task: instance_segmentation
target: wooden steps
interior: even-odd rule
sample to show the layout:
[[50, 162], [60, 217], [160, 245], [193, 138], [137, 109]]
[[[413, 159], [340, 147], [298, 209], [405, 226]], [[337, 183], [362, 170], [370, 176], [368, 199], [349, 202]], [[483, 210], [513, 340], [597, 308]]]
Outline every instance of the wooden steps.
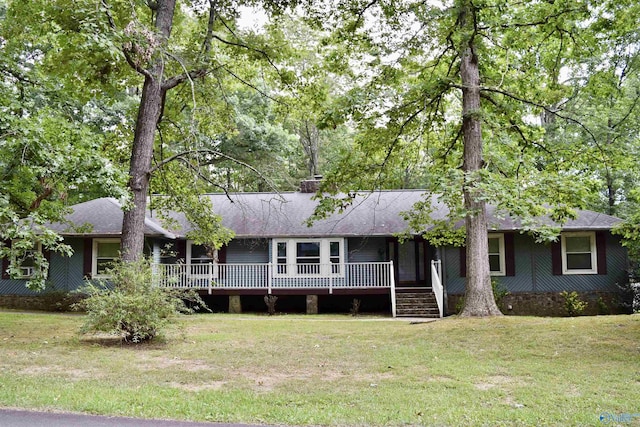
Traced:
[[435, 296], [430, 288], [424, 288], [420, 289], [408, 289], [396, 290], [396, 317], [414, 317], [435, 318], [439, 318], [439, 310]]

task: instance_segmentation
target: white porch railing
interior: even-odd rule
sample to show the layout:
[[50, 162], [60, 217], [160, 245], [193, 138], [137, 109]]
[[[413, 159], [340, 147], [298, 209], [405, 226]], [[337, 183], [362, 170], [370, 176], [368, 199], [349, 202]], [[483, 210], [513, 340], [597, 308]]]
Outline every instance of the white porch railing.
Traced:
[[441, 279], [442, 275], [442, 265], [440, 260], [435, 260], [431, 262], [431, 267], [432, 289], [436, 299], [439, 311], [439, 317], [443, 317], [444, 291]]
[[330, 294], [337, 289], [392, 288], [394, 279], [392, 262], [371, 262], [367, 263], [296, 264], [273, 264], [269, 263], [251, 264], [153, 264], [154, 284], [166, 288], [178, 288], [207, 289], [210, 293], [215, 289], [263, 289], [269, 293], [274, 289], [328, 289]]

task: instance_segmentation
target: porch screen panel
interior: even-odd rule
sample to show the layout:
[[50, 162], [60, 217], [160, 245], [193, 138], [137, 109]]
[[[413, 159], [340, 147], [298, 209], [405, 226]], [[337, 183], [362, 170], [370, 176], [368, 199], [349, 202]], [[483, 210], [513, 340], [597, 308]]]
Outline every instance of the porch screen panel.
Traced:
[[309, 242], [298, 242], [296, 245], [296, 254], [297, 274], [320, 274], [320, 241], [311, 241]]
[[277, 274], [287, 274], [287, 242], [278, 242], [277, 245]]
[[331, 241], [329, 244], [329, 252], [330, 258], [329, 258], [331, 265], [332, 263], [331, 270], [331, 274], [340, 274], [340, 242], [336, 241]]

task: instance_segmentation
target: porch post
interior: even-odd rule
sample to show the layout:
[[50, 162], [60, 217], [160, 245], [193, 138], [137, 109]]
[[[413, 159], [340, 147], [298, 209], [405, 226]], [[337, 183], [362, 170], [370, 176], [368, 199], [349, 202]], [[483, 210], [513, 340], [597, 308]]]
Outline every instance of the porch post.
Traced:
[[318, 295], [307, 295], [306, 298], [306, 313], [309, 314], [318, 314]]
[[395, 319], [396, 315], [396, 303], [395, 280], [395, 271], [393, 261], [389, 261], [389, 269], [390, 283], [391, 301], [392, 315]]
[[267, 283], [268, 293], [269, 295], [272, 294], [272, 285], [273, 267], [273, 263], [268, 263], [267, 268]]
[[213, 272], [214, 263], [209, 263], [208, 266], [208, 294], [210, 295], [212, 294], [212, 290]]

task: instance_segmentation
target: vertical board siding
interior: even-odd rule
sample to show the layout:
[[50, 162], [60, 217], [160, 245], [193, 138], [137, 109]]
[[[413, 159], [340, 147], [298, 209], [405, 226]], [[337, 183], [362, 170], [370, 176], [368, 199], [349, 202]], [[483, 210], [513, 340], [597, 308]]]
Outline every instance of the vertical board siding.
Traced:
[[[48, 275], [49, 282], [54, 289], [64, 291], [69, 291], [69, 262], [71, 258], [62, 256], [55, 252], [51, 254], [49, 262], [49, 277]], [[72, 246], [74, 253], [78, 250], [77, 246], [73, 247], [71, 239], [67, 239], [65, 243]], [[82, 242], [80, 242], [80, 248], [82, 248]]]

